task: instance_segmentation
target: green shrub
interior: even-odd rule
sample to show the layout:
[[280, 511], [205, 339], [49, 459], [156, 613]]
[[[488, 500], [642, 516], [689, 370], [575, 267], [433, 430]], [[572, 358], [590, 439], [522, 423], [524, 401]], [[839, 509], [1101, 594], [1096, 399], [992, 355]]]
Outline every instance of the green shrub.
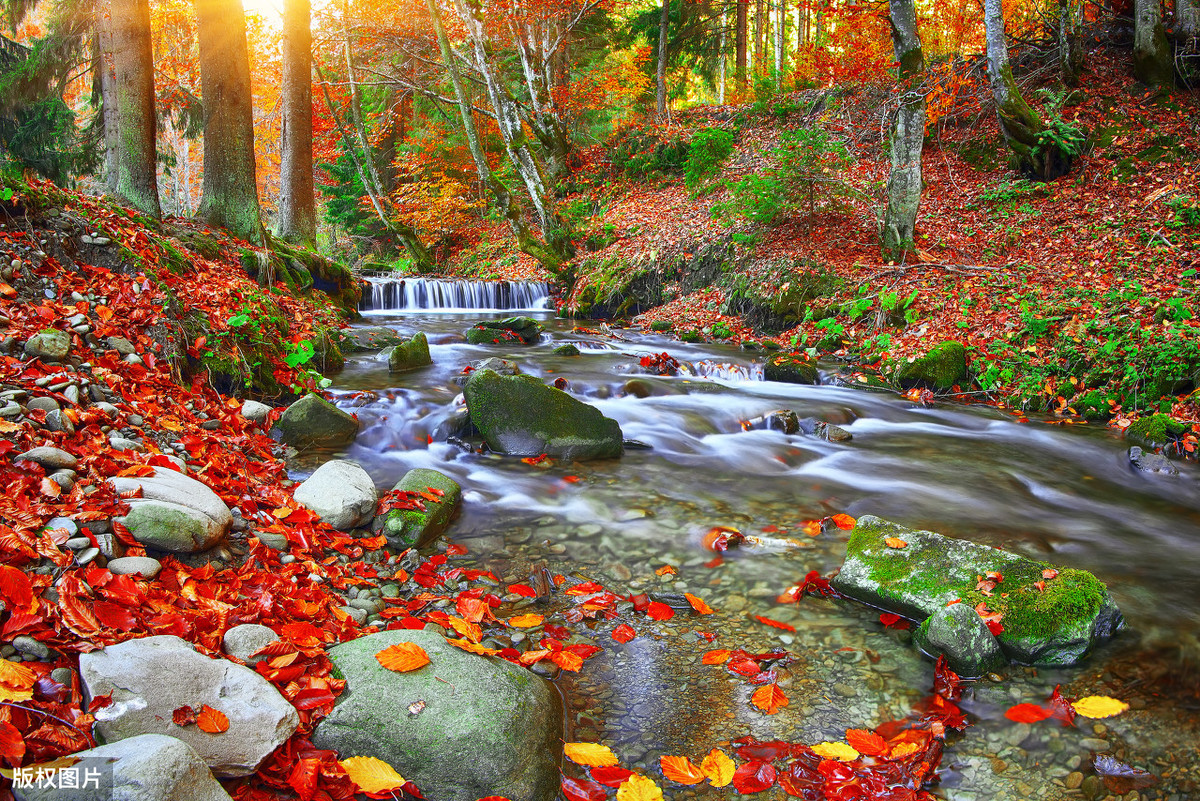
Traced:
[[682, 174], [689, 150], [689, 144], [680, 133], [670, 134], [653, 127], [628, 126], [615, 133], [610, 142], [610, 158], [616, 172], [632, 180], [642, 180], [675, 176]]
[[657, 320], [650, 324], [650, 330], [656, 332], [666, 332], [672, 330], [673, 325], [670, 321], [662, 320]]
[[734, 141], [733, 133], [717, 128], [705, 128], [695, 133], [689, 146], [688, 156], [684, 166], [685, 184], [689, 191], [696, 192], [707, 179], [717, 174], [732, 152]]
[[721, 339], [727, 339], [734, 336], [734, 332], [726, 325], [722, 323], [715, 323], [711, 329], [711, 334], [714, 338]]

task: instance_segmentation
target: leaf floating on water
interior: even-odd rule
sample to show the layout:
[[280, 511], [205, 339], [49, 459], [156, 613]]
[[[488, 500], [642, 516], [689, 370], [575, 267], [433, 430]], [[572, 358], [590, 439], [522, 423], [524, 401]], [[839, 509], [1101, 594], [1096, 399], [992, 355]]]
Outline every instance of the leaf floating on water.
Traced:
[[565, 743], [564, 748], [564, 755], [577, 764], [587, 767], [595, 767], [614, 766], [618, 764], [619, 760], [610, 748], [602, 744], [592, 743]]
[[750, 761], [737, 768], [733, 775], [733, 784], [740, 793], [754, 793], [763, 791], [773, 786], [776, 782], [777, 774], [775, 767], [769, 762], [759, 761]]
[[751, 702], [767, 714], [776, 714], [780, 709], [789, 705], [789, 699], [777, 685], [773, 683], [759, 688], [752, 695]]
[[818, 755], [824, 758], [840, 761], [852, 761], [857, 759], [860, 755], [856, 749], [847, 743], [837, 742], [824, 742], [812, 747], [812, 751]]
[[633, 773], [633, 771], [616, 766], [599, 766], [590, 768], [591, 776], [595, 781], [612, 788], [617, 788], [629, 778]]
[[522, 614], [508, 619], [509, 625], [518, 628], [529, 628], [541, 625], [544, 621], [544, 617], [539, 614]]
[[755, 619], [764, 624], [779, 629], [790, 632], [795, 632], [794, 626], [786, 623], [759, 615], [754, 615]]
[[665, 777], [669, 780], [680, 784], [689, 785], [698, 784], [706, 779], [706, 775], [702, 769], [683, 756], [662, 756], [660, 760], [660, 767]]
[[1114, 698], [1103, 696], [1088, 696], [1072, 702], [1072, 706], [1077, 714], [1087, 718], [1100, 719], [1111, 717], [1120, 714], [1129, 709], [1129, 704]]
[[725, 649], [717, 649], [706, 652], [702, 657], [702, 663], [706, 665], [722, 665], [726, 663], [732, 654], [732, 651]]
[[660, 577], [664, 575], [676, 575], [677, 571], [676, 568], [668, 564], [661, 567], [655, 570], [655, 575]]
[[661, 602], [654, 601], [649, 603], [646, 612], [647, 617], [656, 620], [662, 621], [669, 620], [674, 617], [675, 612], [671, 607]]
[[1106, 787], [1113, 793], [1120, 795], [1147, 788], [1157, 783], [1157, 777], [1149, 772], [1126, 764], [1109, 755], [1098, 755], [1093, 759], [1093, 764], [1096, 774], [1100, 776]]
[[617, 791], [616, 796], [617, 801], [663, 801], [663, 792], [650, 778], [635, 774], [630, 776], [628, 780], [621, 784]]
[[377, 661], [385, 668], [397, 672], [410, 672], [421, 668], [430, 663], [427, 653], [418, 644], [405, 642], [390, 646], [376, 654]]
[[854, 528], [856, 524], [856, 519], [846, 514], [836, 514], [831, 517], [831, 521], [841, 530], [850, 530]]
[[608, 792], [605, 786], [589, 779], [576, 779], [564, 776], [561, 782], [562, 795], [570, 801], [608, 801]]
[[894, 537], [887, 537], [884, 542], [887, 547], [895, 549], [902, 549], [907, 547], [908, 543], [902, 539]]
[[363, 792], [369, 794], [377, 794], [397, 790], [404, 786], [406, 781], [390, 764], [373, 757], [359, 756], [340, 761], [339, 765], [345, 770], [352, 782]]
[[1015, 722], [1022, 723], [1035, 723], [1047, 719], [1052, 716], [1053, 712], [1039, 705], [1028, 703], [1020, 703], [1009, 708], [1005, 713], [1006, 718]]
[[714, 747], [702, 761], [700, 767], [709, 781], [711, 786], [722, 787], [729, 785], [733, 778], [735, 770], [735, 765], [730, 757], [720, 750]]

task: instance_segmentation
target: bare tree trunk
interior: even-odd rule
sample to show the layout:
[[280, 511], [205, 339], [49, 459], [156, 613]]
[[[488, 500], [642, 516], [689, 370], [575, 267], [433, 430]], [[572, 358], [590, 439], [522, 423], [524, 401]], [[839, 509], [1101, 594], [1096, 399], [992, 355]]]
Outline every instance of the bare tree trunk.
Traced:
[[656, 113], [660, 120], [665, 117], [666, 109], [666, 78], [670, 0], [662, 0], [662, 4], [660, 16], [656, 76]]
[[764, 33], [764, 10], [765, 0], [756, 0], [754, 23], [755, 51], [754, 54], [754, 73], [756, 77], [760, 77], [765, 70]]
[[737, 81], [744, 94], [748, 86], [748, 28], [749, 0], [737, 0], [736, 29], [736, 55], [735, 72]]
[[727, 42], [727, 19], [726, 12], [723, 8], [717, 19], [719, 28], [718, 43], [718, 66], [716, 84], [718, 105], [724, 105], [726, 96], [727, 62], [726, 46]]
[[148, 0], [112, 0], [114, 65], [116, 73], [116, 91], [121, 145], [117, 186], [117, 196], [154, 219], [161, 219], [161, 208], [158, 194], [154, 73]]
[[1163, 25], [1160, 4], [1160, 0], [1134, 0], [1135, 26], [1133, 53], [1135, 76], [1142, 82], [1150, 86], [1171, 86], [1174, 82], [1174, 69], [1172, 48]]
[[774, 68], [775, 78], [777, 89], [782, 80], [783, 70], [783, 58], [785, 42], [786, 8], [785, 0], [776, 0], [777, 21], [774, 40]]
[[249, 63], [244, 11], [240, 0], [196, 0], [204, 124], [204, 168], [202, 197], [197, 217], [212, 225], [224, 228], [234, 235], [256, 244], [264, 242], [257, 191]]
[[920, 84], [925, 68], [922, 48], [918, 30], [914, 0], [890, 0], [889, 9], [895, 57], [899, 67], [899, 79], [902, 95], [890, 138], [890, 168], [887, 186], [888, 198], [881, 239], [883, 256], [890, 261], [900, 261], [906, 251], [914, 249], [914, 230], [921, 197], [922, 171], [922, 154], [926, 113], [924, 92]]
[[1025, 101], [1014, 79], [1009, 61], [1001, 0], [984, 0], [984, 12], [988, 73], [1002, 133], [1013, 155], [1016, 168], [1020, 172], [1042, 180], [1050, 180], [1069, 171], [1071, 157], [1056, 147], [1043, 143], [1040, 136], [1046, 127], [1038, 115]]
[[312, 141], [312, 72], [310, 0], [284, 0], [282, 50], [282, 133], [280, 177], [281, 182], [276, 232], [284, 240], [311, 246], [316, 240], [316, 217]]
[[1063, 82], [1068, 86], [1074, 87], [1079, 85], [1081, 74], [1085, 65], [1085, 56], [1081, 39], [1081, 29], [1083, 18], [1083, 0], [1059, 0], [1059, 12], [1058, 37], [1060, 70]]
[[117, 196], [120, 167], [120, 136], [113, 38], [113, 26], [110, 3], [102, 2], [98, 4], [96, 17], [97, 69], [99, 78], [105, 150], [104, 177], [107, 194]]

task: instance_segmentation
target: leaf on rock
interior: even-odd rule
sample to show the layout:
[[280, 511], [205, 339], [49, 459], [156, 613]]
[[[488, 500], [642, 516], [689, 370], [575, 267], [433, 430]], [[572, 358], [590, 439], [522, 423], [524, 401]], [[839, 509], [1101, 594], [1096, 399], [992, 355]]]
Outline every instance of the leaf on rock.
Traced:
[[1005, 717], [1015, 722], [1022, 723], [1036, 723], [1051, 717], [1052, 711], [1045, 708], [1039, 705], [1028, 703], [1020, 703], [1009, 708], [1005, 713]]
[[461, 649], [478, 655], [489, 656], [494, 656], [501, 652], [497, 649], [490, 648], [464, 639], [447, 639], [447, 643]]
[[1101, 719], [1110, 717], [1120, 714], [1129, 709], [1129, 704], [1114, 698], [1103, 696], [1089, 696], [1073, 701], [1072, 705], [1076, 713], [1081, 716], [1094, 719]]
[[777, 685], [772, 683], [758, 688], [752, 695], [751, 702], [767, 714], [776, 714], [780, 709], [789, 705], [789, 699]]
[[635, 774], [619, 786], [616, 795], [617, 801], [663, 801], [663, 793], [654, 781], [644, 776]]
[[375, 794], [398, 790], [407, 782], [391, 765], [374, 757], [356, 756], [339, 762], [340, 766], [345, 770], [352, 782], [364, 793]]
[[200, 712], [196, 717], [196, 724], [201, 730], [211, 734], [217, 734], [222, 733], [228, 730], [230, 725], [228, 717], [222, 712], [207, 705], [202, 705]]
[[897, 549], [902, 549], [907, 547], [908, 543], [904, 540], [894, 537], [889, 537], [885, 539], [885, 545], [890, 548]]
[[723, 752], [714, 748], [703, 759], [700, 767], [713, 787], [723, 787], [729, 785], [733, 778], [735, 770], [735, 765], [731, 758]]
[[837, 742], [824, 742], [812, 747], [812, 751], [823, 758], [841, 761], [852, 761], [857, 759], [861, 755], [856, 749], [847, 743]]
[[697, 784], [707, 779], [704, 771], [693, 763], [685, 756], [662, 756], [660, 760], [660, 767], [665, 777], [669, 780], [680, 784], [689, 785]]
[[430, 663], [427, 653], [418, 645], [414, 643], [404, 642], [390, 646], [376, 654], [376, 658], [384, 668], [398, 672], [408, 672], [419, 669]]
[[614, 766], [618, 764], [619, 760], [610, 748], [602, 744], [592, 743], [565, 743], [564, 748], [564, 755], [577, 764], [587, 767], [595, 767]]
[[448, 621], [451, 628], [464, 638], [474, 643], [478, 643], [482, 637], [482, 629], [478, 624], [470, 622], [458, 617], [449, 617]]
[[685, 597], [696, 612], [703, 615], [713, 614], [714, 610], [702, 600], [696, 596], [690, 593], [684, 593]]

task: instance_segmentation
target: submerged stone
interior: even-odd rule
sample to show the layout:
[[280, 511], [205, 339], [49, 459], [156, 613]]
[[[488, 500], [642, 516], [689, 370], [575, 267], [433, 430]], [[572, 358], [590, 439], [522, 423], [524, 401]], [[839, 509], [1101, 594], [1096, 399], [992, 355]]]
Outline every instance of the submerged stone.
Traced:
[[914, 635], [914, 641], [924, 652], [935, 658], [940, 654], [945, 655], [951, 669], [965, 678], [975, 678], [1002, 668], [1007, 662], [999, 643], [974, 608], [961, 603], [943, 607], [935, 612], [923, 622]]
[[[999, 613], [1004, 630], [996, 637], [1005, 655], [1014, 662], [1040, 666], [1071, 665], [1085, 658], [1096, 644], [1112, 636], [1125, 625], [1122, 616], [1102, 582], [1086, 571], [1067, 568], [1055, 570], [1050, 565], [990, 547], [930, 532], [909, 529], [872, 516], [862, 516], [849, 540], [846, 560], [832, 584], [841, 593], [856, 600], [915, 619], [925, 619], [955, 600], [972, 609], [982, 604], [987, 612]], [[988, 596], [978, 587], [979, 579], [991, 572], [999, 573], [1002, 579]]]

